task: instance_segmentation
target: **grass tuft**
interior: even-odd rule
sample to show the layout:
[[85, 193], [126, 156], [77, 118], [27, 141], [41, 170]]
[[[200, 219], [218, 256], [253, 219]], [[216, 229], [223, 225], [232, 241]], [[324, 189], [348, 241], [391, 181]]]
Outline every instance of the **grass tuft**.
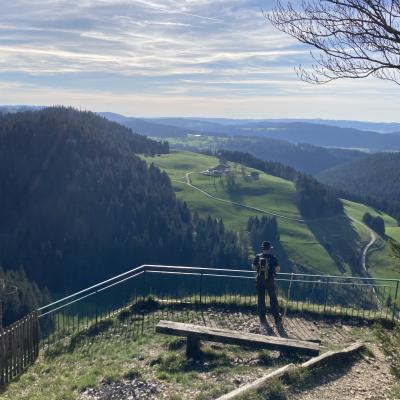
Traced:
[[136, 368], [132, 368], [123, 374], [123, 379], [131, 380], [140, 379], [142, 376], [141, 372], [137, 369]]
[[179, 350], [185, 347], [186, 345], [187, 340], [183, 338], [175, 338], [177, 339], [173, 339], [168, 345], [168, 350], [173, 351]]
[[283, 383], [278, 379], [273, 379], [268, 382], [265, 386], [257, 390], [250, 391], [237, 399], [239, 400], [287, 400], [288, 398], [287, 389]]
[[268, 366], [272, 365], [274, 363], [274, 359], [269, 351], [263, 350], [264, 351], [260, 351], [258, 357], [260, 364]]
[[301, 368], [295, 368], [290, 370], [289, 370], [285, 376], [285, 383], [295, 388], [301, 387], [302, 386], [311, 378], [311, 374], [309, 370]]

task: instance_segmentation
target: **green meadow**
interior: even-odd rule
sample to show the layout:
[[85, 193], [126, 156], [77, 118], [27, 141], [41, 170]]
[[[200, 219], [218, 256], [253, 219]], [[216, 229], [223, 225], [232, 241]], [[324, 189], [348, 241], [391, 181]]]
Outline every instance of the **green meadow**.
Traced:
[[[370, 230], [361, 222], [365, 212], [369, 212], [373, 215], [380, 215], [384, 218], [388, 235], [395, 239], [400, 239], [400, 229], [394, 219], [387, 215], [364, 205], [344, 200], [345, 215], [304, 222], [295, 202], [295, 188], [292, 182], [260, 172], [258, 181], [248, 176], [253, 169], [237, 164], [230, 163], [233, 178], [207, 176], [200, 173], [218, 164], [218, 158], [201, 154], [183, 151], [174, 151], [167, 155], [145, 158], [148, 163], [153, 163], [167, 172], [170, 177], [177, 196], [186, 201], [190, 209], [205, 217], [209, 215], [216, 218], [222, 218], [226, 227], [243, 235], [247, 234], [246, 228], [249, 217], [276, 214], [280, 232], [281, 244], [286, 257], [294, 264], [300, 265], [313, 272], [328, 274], [352, 274], [352, 270], [345, 260], [357, 252], [361, 254], [362, 249], [370, 240]], [[371, 272], [373, 276], [395, 277], [400, 276], [395, 270], [389, 247], [381, 237], [372, 248], [368, 260], [371, 264]], [[255, 207], [261, 212], [208, 197], [196, 187], [217, 198], [249, 207]], [[190, 173], [189, 179], [194, 188], [187, 184], [186, 173]], [[342, 254], [344, 260], [338, 261], [338, 254]]]

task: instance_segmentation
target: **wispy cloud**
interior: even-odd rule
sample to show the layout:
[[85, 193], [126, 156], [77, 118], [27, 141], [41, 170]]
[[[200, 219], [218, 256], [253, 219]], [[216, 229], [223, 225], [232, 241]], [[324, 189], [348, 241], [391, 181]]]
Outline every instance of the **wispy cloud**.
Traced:
[[[308, 105], [309, 114], [321, 111], [322, 104], [337, 114], [340, 109], [338, 97], [343, 96], [356, 102], [363, 96], [363, 101], [385, 91], [385, 96], [396, 96], [392, 90], [380, 83], [366, 83], [361, 86], [338, 84], [322, 88], [308, 86], [298, 80], [293, 66], [309, 62], [308, 49], [270, 27], [261, 13], [261, 8], [267, 8], [276, 0], [82, 0], [73, 4], [68, 0], [15, 0], [3, 3], [0, 15], [0, 88], [3, 92], [0, 102], [5, 103], [15, 101], [27, 103], [30, 95], [36, 93], [36, 102], [45, 100], [45, 92], [51, 104], [50, 90], [59, 93], [58, 98], [68, 103], [79, 91], [79, 98], [92, 99], [99, 95], [104, 103], [108, 97], [115, 111], [126, 108], [124, 102], [128, 96], [131, 100], [131, 114], [143, 113], [143, 106], [138, 113], [132, 100], [137, 98], [158, 99], [153, 104], [158, 106], [163, 98], [165, 103], [179, 105], [176, 114], [187, 114], [193, 109], [204, 115], [219, 109], [216, 104], [220, 103], [221, 116], [226, 110], [226, 103], [238, 108], [234, 111], [245, 118], [243, 103], [254, 105], [256, 100], [286, 97], [301, 100]], [[279, 99], [276, 104], [281, 104], [281, 116], [291, 116]], [[163, 114], [166, 107], [157, 110], [148, 110], [147, 114]], [[326, 101], [315, 106], [312, 99], [325, 97]], [[14, 93], [4, 94], [9, 85], [13, 86]], [[193, 104], [202, 104], [203, 110]], [[115, 107], [120, 98], [120, 108]], [[207, 108], [207, 104], [213, 104], [213, 108]], [[331, 99], [335, 106], [329, 107]]]

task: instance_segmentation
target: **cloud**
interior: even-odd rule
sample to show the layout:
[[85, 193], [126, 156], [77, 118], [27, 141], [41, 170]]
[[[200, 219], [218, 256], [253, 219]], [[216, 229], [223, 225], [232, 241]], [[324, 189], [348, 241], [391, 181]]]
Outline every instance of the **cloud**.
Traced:
[[[80, 93], [80, 99], [87, 92], [90, 99], [98, 93], [106, 94], [121, 101], [130, 95], [161, 99], [168, 103], [170, 97], [186, 99], [178, 105], [182, 111], [190, 108], [189, 99], [208, 98], [226, 104], [226, 97], [254, 104], [255, 99], [288, 96], [301, 97], [311, 109], [314, 96], [350, 96], [355, 102], [362, 96], [372, 98], [383, 91], [394, 99], [395, 93], [382, 83], [365, 83], [359, 91], [352, 86], [338, 84], [322, 88], [308, 86], [298, 80], [293, 68], [299, 64], [307, 65], [309, 61], [308, 49], [291, 38], [278, 32], [268, 25], [260, 10], [273, 3], [267, 0], [82, 0], [73, 4], [68, 0], [15, 0], [3, 3], [0, 18], [0, 89], [11, 83], [18, 86], [14, 87], [17, 100], [30, 95], [33, 86], [43, 102], [46, 95], [39, 90], [41, 86], [64, 95], [66, 103], [72, 98], [70, 93]], [[285, 116], [286, 110], [283, 106], [281, 116]], [[163, 114], [164, 108], [153, 114]]]

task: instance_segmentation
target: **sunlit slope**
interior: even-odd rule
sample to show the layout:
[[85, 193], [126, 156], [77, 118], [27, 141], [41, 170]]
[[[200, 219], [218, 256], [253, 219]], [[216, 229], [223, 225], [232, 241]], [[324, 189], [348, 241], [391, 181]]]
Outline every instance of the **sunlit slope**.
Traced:
[[386, 228], [386, 234], [393, 239], [399, 242], [400, 242], [400, 227], [396, 226], [397, 227], [392, 227]]
[[[386, 240], [375, 233], [376, 237], [376, 241], [369, 251], [367, 259], [367, 266], [369, 275], [373, 277], [386, 278], [400, 278], [400, 267], [394, 258]], [[349, 216], [356, 220], [361, 221], [365, 212], [369, 212], [372, 216], [380, 216], [385, 220], [386, 234], [389, 238], [400, 241], [400, 228], [398, 225], [396, 220], [383, 212], [361, 204], [348, 201], [344, 201], [346, 211]], [[358, 231], [365, 241], [370, 239], [370, 230], [358, 223]]]
[[[257, 215], [262, 216], [262, 212], [248, 209], [211, 198], [187, 184], [187, 173], [192, 184], [198, 188], [205, 191], [216, 198], [263, 210], [267, 213], [276, 214], [281, 237], [281, 243], [288, 259], [293, 263], [315, 272], [334, 274], [352, 274], [352, 269], [346, 260], [361, 254], [362, 248], [370, 241], [370, 231], [360, 222], [365, 211], [376, 215], [375, 211], [363, 205], [346, 201], [345, 205], [346, 215], [320, 220], [304, 221], [295, 203], [295, 188], [292, 182], [260, 172], [260, 180], [253, 180], [247, 176], [253, 169], [240, 165], [230, 164], [235, 177], [233, 182], [229, 183], [227, 178], [216, 178], [199, 174], [208, 168], [218, 164], [217, 158], [200, 154], [187, 152], [174, 152], [170, 154], [146, 159], [167, 172], [171, 178], [177, 195], [186, 201], [191, 210], [196, 211], [202, 216], [211, 216], [223, 219], [228, 228], [245, 234], [248, 217]], [[395, 221], [383, 213], [386, 224], [394, 229]], [[338, 260], [338, 256], [342, 251], [344, 260]], [[376, 251], [378, 259], [384, 252]]]

